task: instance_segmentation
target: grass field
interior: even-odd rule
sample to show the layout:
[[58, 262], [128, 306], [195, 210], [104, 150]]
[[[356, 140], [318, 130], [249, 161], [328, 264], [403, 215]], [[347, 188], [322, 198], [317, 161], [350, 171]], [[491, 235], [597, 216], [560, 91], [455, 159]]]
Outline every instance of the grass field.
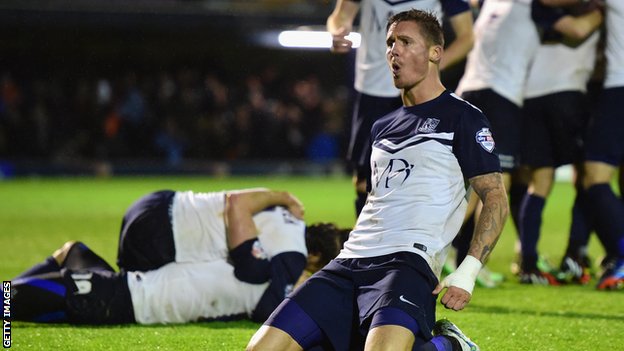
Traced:
[[[306, 205], [307, 222], [329, 221], [350, 227], [353, 222], [353, 196], [350, 181], [347, 177], [276, 177], [258, 178], [136, 177], [103, 179], [79, 178], [25, 178], [0, 181], [0, 276], [6, 281], [46, 257], [67, 240], [82, 240], [109, 262], [114, 263], [119, 225], [124, 211], [136, 198], [150, 191], [164, 189], [206, 191], [259, 186], [288, 190], [297, 195]], [[624, 292], [599, 292], [594, 289], [595, 281], [588, 286], [538, 287], [520, 285], [509, 272], [516, 235], [509, 221], [488, 265], [491, 269], [505, 273], [508, 278], [502, 287], [494, 289], [476, 288], [471, 303], [463, 312], [452, 312], [439, 307], [438, 318], [447, 317], [456, 323], [485, 350], [624, 350], [622, 335], [624, 328]], [[162, 326], [83, 327], [12, 322], [12, 348], [27, 350], [196, 350], [242, 350], [258, 325], [250, 322], [208, 323]], [[558, 264], [566, 245], [573, 191], [569, 183], [558, 183], [546, 208], [541, 240], [539, 244], [540, 252]], [[589, 253], [595, 258], [602, 256], [602, 249], [593, 238]]]

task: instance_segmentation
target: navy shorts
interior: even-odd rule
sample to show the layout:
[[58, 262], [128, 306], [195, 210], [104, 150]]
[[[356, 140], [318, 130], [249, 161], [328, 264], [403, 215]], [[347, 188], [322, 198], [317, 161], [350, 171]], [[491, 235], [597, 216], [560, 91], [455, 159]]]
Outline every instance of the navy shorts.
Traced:
[[586, 146], [586, 159], [592, 161], [597, 161], [606, 163], [618, 167], [624, 160], [624, 113], [622, 110], [622, 103], [624, 100], [624, 87], [604, 89], [601, 97], [597, 115], [589, 128]]
[[577, 163], [582, 160], [583, 135], [588, 119], [589, 113], [585, 94], [578, 91], [567, 91], [525, 100], [523, 108], [523, 123], [522, 164], [535, 168], [546, 167], [558, 167], [566, 164]]
[[[321, 329], [322, 335], [317, 345], [329, 345], [336, 350], [362, 349], [374, 313], [385, 307], [393, 307], [405, 312], [417, 322], [419, 331], [414, 346], [419, 346], [431, 339], [431, 333], [435, 320], [435, 304], [437, 296], [431, 294], [438, 282], [425, 260], [416, 254], [408, 252], [401, 252], [393, 254], [369, 258], [351, 259], [335, 259], [305, 282], [277, 308], [265, 324], [284, 330], [301, 343], [308, 342], [299, 340], [316, 335], [315, 329]], [[315, 323], [285, 321], [280, 314], [285, 314], [291, 300]]]
[[135, 320], [130, 292], [128, 287], [126, 274], [100, 269], [77, 270], [63, 269], [61, 273], [66, 290], [67, 318], [70, 323], [81, 324], [117, 324], [134, 323]]
[[176, 192], [168, 190], [162, 190], [144, 196], [131, 205], [123, 217], [119, 240], [117, 264], [121, 270], [130, 271], [144, 271], [156, 269], [170, 262], [175, 261], [175, 246], [172, 227], [170, 209]]
[[371, 130], [372, 126], [376, 120], [402, 106], [402, 100], [398, 97], [389, 98], [381, 97], [376, 97], [360, 93], [357, 93], [352, 117], [350, 141], [347, 156], [347, 160], [354, 169], [359, 179], [370, 179], [370, 168], [371, 140]]
[[484, 90], [468, 91], [463, 93], [461, 97], [481, 110], [489, 120], [496, 145], [496, 150], [499, 156], [501, 165], [503, 172], [510, 172], [518, 166], [520, 153], [522, 119], [520, 107], [495, 92], [491, 89], [482, 89]]

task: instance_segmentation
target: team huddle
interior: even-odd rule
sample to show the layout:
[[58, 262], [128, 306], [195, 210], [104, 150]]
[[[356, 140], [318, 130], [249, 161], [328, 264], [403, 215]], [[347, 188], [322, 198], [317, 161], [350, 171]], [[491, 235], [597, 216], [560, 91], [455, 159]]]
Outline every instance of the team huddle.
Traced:
[[[624, 28], [624, 1], [584, 1], [582, 12], [568, 0], [484, 0], [474, 27], [472, 6], [463, 0], [388, 1], [374, 0], [339, 0], [327, 21], [335, 52], [349, 52], [351, 43], [346, 39], [358, 11], [361, 15], [362, 45], [356, 60], [356, 102], [349, 160], [354, 166], [357, 220], [353, 228], [343, 229], [329, 223], [305, 224], [303, 204], [291, 193], [266, 189], [245, 189], [206, 193], [165, 190], [147, 194], [131, 205], [122, 219], [116, 270], [81, 242], [68, 242], [43, 261], [12, 280], [13, 313], [16, 320], [96, 324], [141, 323], [148, 324], [247, 319], [263, 324], [248, 343], [247, 350], [414, 350], [426, 351], [479, 350], [478, 345], [447, 319], [436, 320], [436, 303], [458, 312], [469, 304], [477, 279], [500, 236], [509, 213], [519, 228], [520, 282], [528, 284], [559, 284], [565, 279], [539, 267], [537, 245], [543, 207], [552, 186], [555, 167], [573, 163], [578, 167], [578, 197], [584, 199], [586, 230], [571, 236], [562, 267], [572, 271], [575, 282], [587, 283], [583, 251], [590, 231], [595, 230], [607, 252], [598, 289], [617, 289], [624, 286], [624, 206], [608, 185], [612, 176], [624, 159], [622, 118], [618, 118], [617, 101], [624, 98], [624, 42], [614, 28]], [[554, 56], [572, 62], [569, 75], [582, 71], [598, 42], [596, 31], [606, 14], [608, 63], [602, 103], [584, 147], [578, 146], [577, 133], [583, 117], [578, 115], [588, 76], [565, 82], [550, 65]], [[466, 71], [454, 93], [442, 84], [441, 73], [467, 56]], [[458, 251], [456, 269], [442, 276], [447, 254], [461, 236], [466, 242]], [[533, 126], [532, 149], [521, 145], [523, 115], [529, 112]], [[441, 19], [444, 12], [457, 36], [446, 45]], [[571, 106], [569, 114], [546, 110], [551, 105]], [[551, 114], [566, 116], [571, 123], [560, 126]], [[571, 49], [562, 43], [572, 37], [582, 43]], [[380, 13], [390, 14], [382, 27], [376, 25]], [[550, 141], [563, 143], [555, 148]]]

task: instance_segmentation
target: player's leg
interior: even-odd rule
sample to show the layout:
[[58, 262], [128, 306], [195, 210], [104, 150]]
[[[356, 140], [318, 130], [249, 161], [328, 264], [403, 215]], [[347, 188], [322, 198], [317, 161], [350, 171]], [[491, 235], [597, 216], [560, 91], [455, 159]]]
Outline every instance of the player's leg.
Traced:
[[130, 206], [123, 217], [119, 240], [117, 263], [120, 269], [128, 271], [136, 270], [143, 271], [152, 270], [175, 260], [175, 247], [171, 225], [170, 210], [175, 191], [163, 190], [143, 196]]
[[371, 271], [358, 273], [357, 280], [367, 287], [359, 290], [358, 305], [361, 311], [374, 311], [364, 314], [361, 322], [364, 328], [368, 325], [369, 332], [366, 337], [365, 350], [399, 350], [444, 351], [461, 350], [467, 345], [468, 338], [459, 339], [457, 335], [451, 335], [447, 329], [432, 336], [432, 330], [435, 330], [435, 296], [430, 295], [437, 281], [427, 264], [420, 256], [410, 253], [400, 253], [383, 257], [359, 260], [363, 265], [375, 268]]
[[598, 284], [598, 289], [607, 289], [624, 285], [624, 281], [617, 277], [618, 267], [624, 265], [624, 206], [611, 187], [611, 181], [617, 168], [624, 158], [624, 121], [621, 117], [620, 103], [624, 97], [624, 87], [618, 88], [604, 89], [600, 109], [589, 132], [586, 148], [585, 175], [583, 181], [583, 185], [586, 190], [587, 199], [592, 222], [596, 227], [596, 232], [604, 247], [611, 263], [604, 272]]
[[261, 328], [254, 335], [247, 346], [247, 350], [293, 350], [325, 348], [339, 350], [360, 349], [359, 345], [353, 345], [351, 338], [354, 314], [352, 304], [344, 302], [353, 299], [353, 285], [348, 268], [337, 262], [342, 260], [334, 260], [321, 270], [308, 279], [277, 307]]
[[19, 320], [45, 323], [66, 322], [67, 318], [65, 298], [66, 292], [68, 288], [62, 278], [60, 272], [58, 271], [19, 277], [11, 281], [11, 317], [15, 320]]

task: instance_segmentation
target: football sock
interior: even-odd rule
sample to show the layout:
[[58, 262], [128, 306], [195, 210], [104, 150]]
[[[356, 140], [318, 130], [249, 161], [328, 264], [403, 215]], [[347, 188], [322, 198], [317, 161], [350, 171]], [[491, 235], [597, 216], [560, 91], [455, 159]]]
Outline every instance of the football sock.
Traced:
[[47, 260], [35, 265], [26, 271], [17, 276], [15, 279], [27, 277], [55, 271], [58, 271], [60, 268], [55, 259], [51, 255], [45, 259]]
[[357, 217], [358, 217], [362, 210], [366, 202], [367, 198], [367, 193], [365, 192], [357, 192], [357, 197], [355, 201], [356, 218]]
[[619, 256], [618, 248], [620, 239], [624, 234], [624, 207], [621, 201], [617, 198], [609, 184], [598, 184], [590, 187], [587, 191], [587, 197], [588, 205], [591, 215], [591, 219], [596, 226], [596, 232], [603, 245], [608, 256]]
[[28, 321], [49, 323], [66, 321], [66, 304], [65, 299], [66, 289], [63, 283], [60, 272], [56, 271], [43, 274], [16, 279], [12, 281], [11, 292], [12, 297], [11, 304], [11, 314], [14, 319]]
[[588, 220], [585, 191], [581, 190], [578, 190], [575, 199], [572, 210], [572, 218], [569, 235], [568, 246], [566, 252], [566, 256], [576, 257], [580, 257], [584, 255], [584, 251], [588, 243], [590, 235], [592, 229]]
[[520, 211], [523, 199], [527, 191], [528, 185], [526, 184], [516, 183], [512, 183], [509, 190], [509, 203], [511, 216], [513, 221], [516, 228], [517, 234], [520, 235], [520, 217]]
[[434, 337], [427, 343], [422, 346], [418, 351], [445, 351], [462, 350], [461, 346], [457, 340], [451, 337], [444, 335], [439, 335]]
[[536, 195], [526, 194], [520, 211], [522, 259], [522, 269], [526, 271], [535, 270], [538, 256], [537, 249], [537, 244], [539, 239], [541, 223], [542, 223], [542, 214], [545, 203], [545, 199]]

